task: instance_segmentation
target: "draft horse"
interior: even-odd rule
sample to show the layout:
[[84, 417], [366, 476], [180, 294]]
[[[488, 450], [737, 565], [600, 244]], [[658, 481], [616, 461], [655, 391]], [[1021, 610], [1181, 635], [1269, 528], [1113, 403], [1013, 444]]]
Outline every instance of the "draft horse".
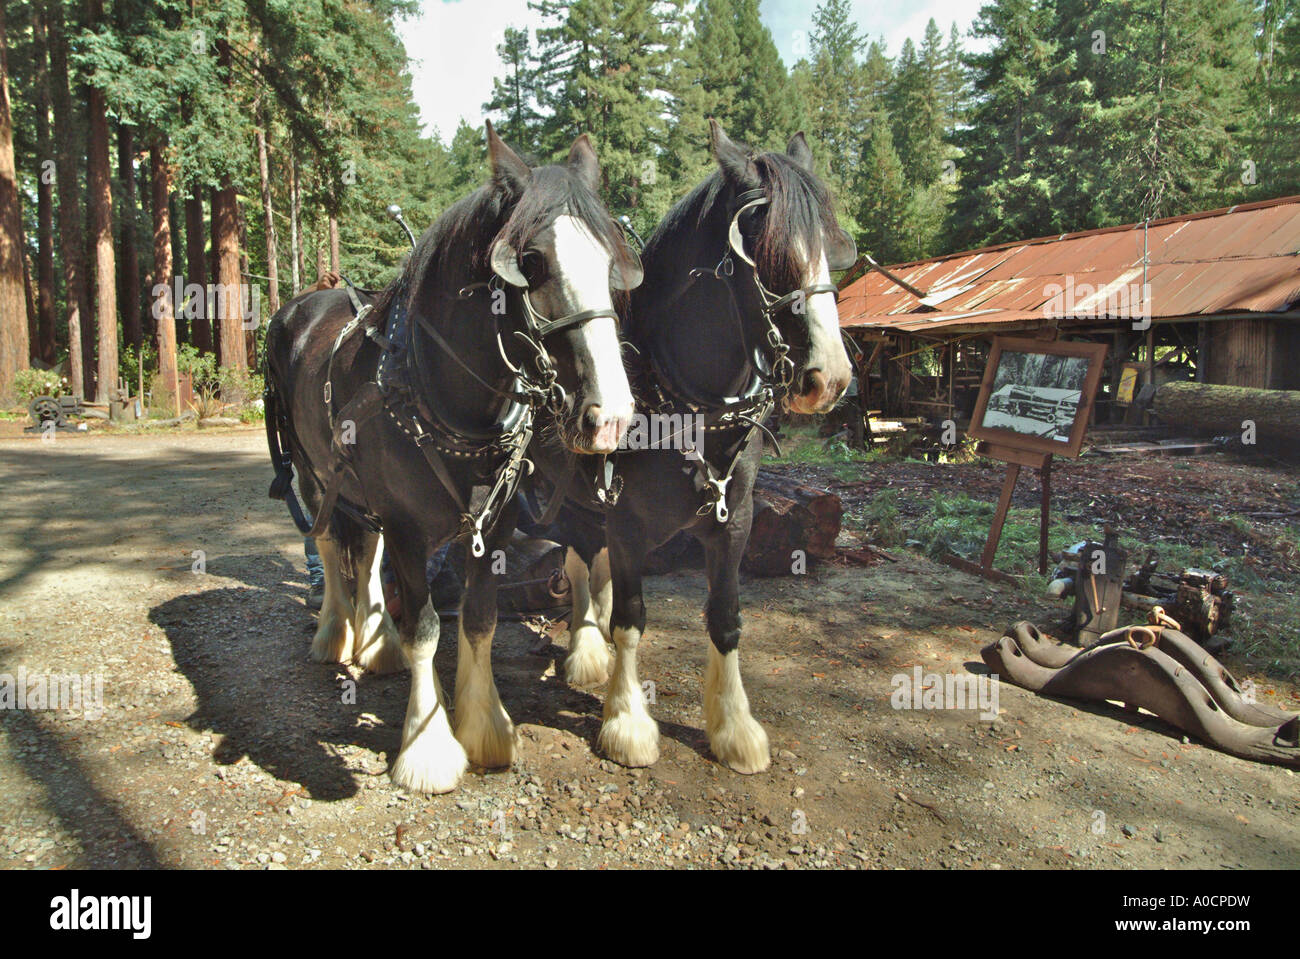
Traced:
[[[829, 193], [813, 172], [813, 156], [802, 132], [793, 137], [786, 151], [757, 154], [729, 139], [716, 121], [711, 121], [711, 147], [719, 169], [671, 210], [649, 239], [643, 254], [645, 281], [631, 295], [624, 326], [637, 406], [674, 424], [696, 416], [704, 442], [693, 449], [661, 441], [654, 449], [630, 449], [608, 457], [574, 456], [543, 437], [533, 443], [553, 496], [568, 495], [553, 537], [570, 545], [566, 566], [574, 593], [566, 678], [575, 687], [608, 683], [598, 744], [607, 757], [627, 766], [647, 766], [658, 759], [658, 732], [638, 680], [635, 655], [647, 621], [641, 580], [647, 554], [682, 529], [690, 531], [704, 546], [709, 590], [705, 611], [710, 644], [703, 688], [706, 731], [714, 755], [737, 772], [755, 773], [770, 763], [768, 736], [750, 712], [737, 661], [741, 629], [738, 569], [752, 527], [753, 488], [762, 453], [762, 423], [779, 402], [802, 414], [831, 409], [849, 384], [851, 368], [840, 334], [832, 270], [846, 269], [857, 260], [853, 240], [837, 223]], [[605, 638], [616, 646], [612, 664]]]
[[[352, 662], [376, 671], [411, 668], [411, 687], [400, 750], [390, 770], [394, 784], [418, 792], [446, 792], [455, 787], [469, 762], [488, 769], [510, 764], [515, 731], [496, 691], [489, 654], [496, 623], [496, 584], [490, 561], [513, 527], [515, 484], [530, 467], [524, 452], [537, 432], [575, 453], [606, 453], [616, 448], [633, 412], [611, 292], [636, 286], [642, 267], [596, 193], [600, 175], [596, 154], [585, 133], [574, 141], [565, 164], [530, 168], [487, 125], [490, 182], [446, 210], [422, 236], [398, 279], [375, 298], [350, 289], [307, 293], [286, 304], [271, 320], [267, 339], [267, 430], [277, 476], [271, 496], [284, 496], [304, 532], [317, 538], [325, 573], [325, 597], [310, 656], [320, 662]], [[426, 562], [431, 550], [459, 535], [469, 540], [466, 599], [461, 610], [453, 727], [433, 664], [440, 619], [428, 601]], [[402, 604], [395, 627], [385, 609], [379, 578], [381, 531]], [[313, 520], [303, 516], [291, 489], [292, 466]]]

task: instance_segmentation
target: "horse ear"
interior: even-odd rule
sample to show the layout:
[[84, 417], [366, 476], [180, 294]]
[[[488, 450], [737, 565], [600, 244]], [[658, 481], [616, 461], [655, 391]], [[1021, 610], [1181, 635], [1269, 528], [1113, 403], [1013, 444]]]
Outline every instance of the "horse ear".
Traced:
[[746, 149], [735, 143], [727, 136], [716, 119], [710, 117], [710, 143], [711, 151], [725, 177], [733, 182], [748, 188], [760, 186], [759, 176], [751, 155]]
[[509, 194], [516, 196], [521, 195], [526, 189], [533, 171], [497, 134], [490, 121], [485, 121], [489, 163], [492, 174], [493, 181], [504, 188]]
[[789, 157], [799, 166], [809, 173], [813, 173], [813, 159], [812, 152], [803, 131], [799, 131], [789, 142], [786, 152]]
[[598, 191], [600, 183], [600, 168], [595, 149], [587, 133], [583, 132], [575, 139], [568, 154], [568, 166], [583, 182], [590, 189], [594, 192]]

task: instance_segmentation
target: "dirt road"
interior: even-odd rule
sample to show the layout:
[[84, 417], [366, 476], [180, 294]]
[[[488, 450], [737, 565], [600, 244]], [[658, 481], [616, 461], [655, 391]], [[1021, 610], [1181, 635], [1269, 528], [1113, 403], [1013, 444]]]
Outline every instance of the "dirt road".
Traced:
[[[291, 868], [308, 866], [511, 867], [748, 866], [765, 868], [1300, 867], [1296, 779], [1289, 770], [1253, 764], [1189, 743], [1155, 719], [1037, 698], [1009, 685], [997, 686], [999, 714], [989, 721], [976, 710], [893, 709], [894, 676], [982, 670], [977, 652], [1015, 619], [1049, 617], [1012, 593], [910, 554], [869, 568], [821, 568], [801, 577], [746, 582], [742, 665], [754, 711], [771, 735], [775, 760], [769, 773], [744, 778], [714, 763], [701, 730], [700, 684], [705, 656], [702, 573], [686, 571], [649, 580], [641, 675], [655, 684], [663, 757], [651, 770], [628, 771], [592, 755], [601, 696], [567, 689], [555, 674], [565, 650], [510, 622], [497, 633], [496, 668], [502, 698], [520, 730], [519, 756], [512, 771], [470, 776], [453, 795], [419, 799], [396, 792], [382, 773], [398, 745], [408, 678], [360, 676], [306, 661], [314, 617], [306, 608], [301, 542], [281, 506], [265, 497], [270, 474], [260, 430], [179, 435], [61, 436], [51, 445], [32, 438], [0, 440], [0, 672], [101, 674], [103, 712], [0, 709], [0, 866]], [[1300, 707], [1293, 689], [1256, 676], [1265, 701]], [[444, 642], [437, 659], [446, 687], [454, 677], [454, 643]]]

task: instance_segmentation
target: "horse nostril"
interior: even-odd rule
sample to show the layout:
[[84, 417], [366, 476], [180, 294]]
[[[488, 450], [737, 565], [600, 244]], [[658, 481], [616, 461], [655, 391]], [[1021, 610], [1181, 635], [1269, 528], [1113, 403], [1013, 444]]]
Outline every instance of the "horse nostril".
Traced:
[[826, 389], [826, 381], [823, 372], [819, 369], [810, 369], [805, 372], [802, 383], [802, 395], [806, 395], [815, 394], [819, 395]]
[[589, 404], [583, 410], [581, 420], [581, 424], [583, 428], [594, 432], [604, 425], [605, 419], [602, 408], [599, 404]]

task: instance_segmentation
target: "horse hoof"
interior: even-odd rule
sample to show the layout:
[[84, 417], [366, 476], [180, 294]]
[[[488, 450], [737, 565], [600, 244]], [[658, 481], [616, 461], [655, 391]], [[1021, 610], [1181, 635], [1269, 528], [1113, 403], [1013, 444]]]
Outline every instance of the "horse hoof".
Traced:
[[346, 663], [350, 658], [354, 637], [352, 625], [346, 618], [330, 615], [323, 618], [314, 636], [310, 652], [310, 660], [320, 663]]
[[417, 738], [400, 752], [390, 770], [390, 778], [395, 786], [416, 794], [441, 794], [454, 790], [468, 767], [467, 757], [460, 743], [449, 736], [444, 743], [429, 734]]
[[605, 684], [608, 680], [613, 662], [613, 658], [603, 638], [598, 636], [573, 645], [565, 661], [565, 678], [568, 685], [577, 688], [586, 688]]
[[364, 671], [380, 675], [404, 670], [407, 666], [399, 641], [396, 636], [385, 631], [379, 631], [372, 637], [370, 642], [363, 646], [358, 642], [353, 658], [353, 663]]
[[[515, 732], [513, 724], [503, 708], [498, 704], [494, 714], [485, 714], [481, 711], [458, 724], [454, 734], [464, 749], [470, 763], [479, 769], [498, 769], [507, 768], [513, 763], [515, 748]], [[462, 712], [458, 703], [455, 715], [460, 716]]]
[[654, 764], [659, 757], [657, 724], [647, 713], [616, 716], [606, 720], [601, 727], [598, 740], [600, 751], [610, 760], [627, 767], [645, 767]]
[[762, 726], [751, 717], [747, 716], [730, 722], [711, 732], [709, 737], [711, 749], [716, 757], [729, 768], [738, 773], [749, 775], [765, 771], [770, 765], [770, 751], [768, 737]]

